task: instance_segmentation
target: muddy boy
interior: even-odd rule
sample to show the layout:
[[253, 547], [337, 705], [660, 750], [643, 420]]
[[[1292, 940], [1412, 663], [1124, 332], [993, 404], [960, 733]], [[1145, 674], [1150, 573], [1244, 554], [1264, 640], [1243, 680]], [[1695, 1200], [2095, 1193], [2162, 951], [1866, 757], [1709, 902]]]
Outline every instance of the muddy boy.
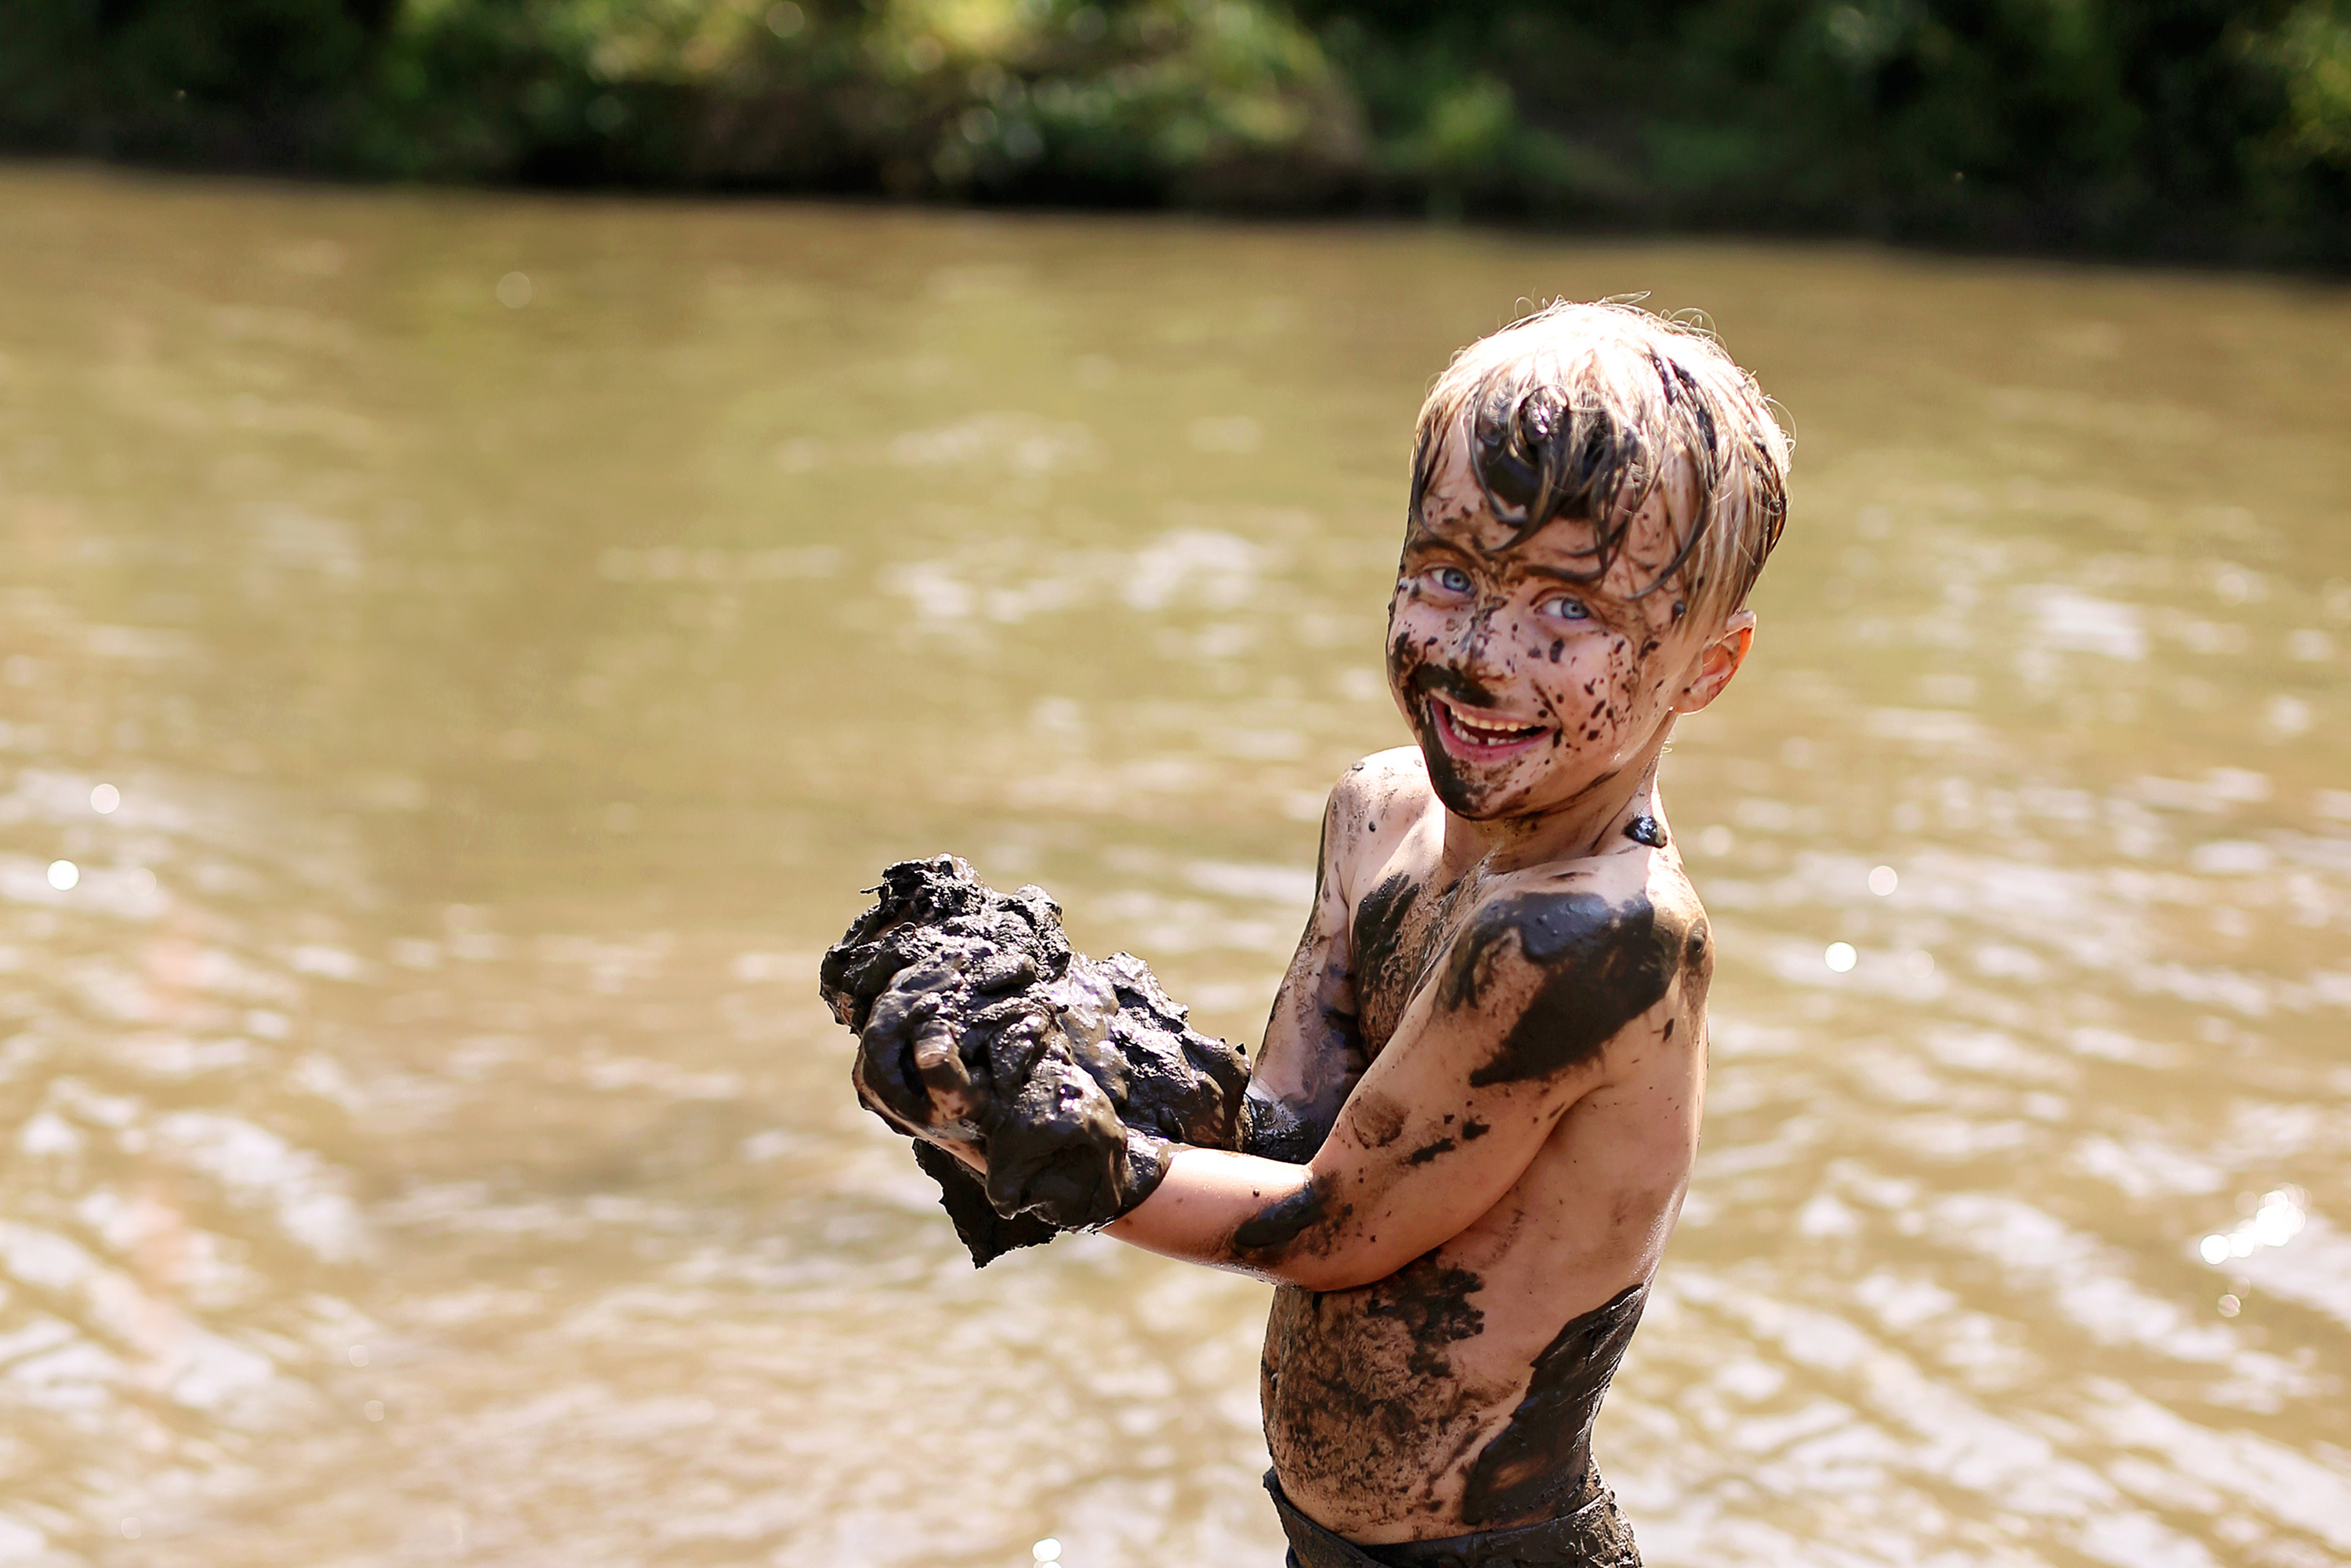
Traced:
[[1658, 790], [1658, 763], [1676, 720], [1719, 696], [1750, 650], [1755, 620], [1743, 604], [1784, 522], [1787, 443], [1753, 382], [1709, 339], [1629, 306], [1558, 304], [1466, 349], [1437, 382], [1417, 421], [1406, 530], [1388, 623], [1388, 681], [1417, 744], [1365, 758], [1337, 783], [1324, 817], [1316, 902], [1253, 1067], [1238, 1150], [1159, 1145], [1112, 1236], [1165, 1255], [1254, 1274], [1276, 1284], [1260, 1385], [1276, 1500], [1296, 1565], [1634, 1564], [1637, 1552], [1590, 1453], [1593, 1416], [1635, 1326], [1685, 1193], [1698, 1138], [1707, 1066], [1705, 1001], [1712, 960], [1706, 918], [1683, 869]]

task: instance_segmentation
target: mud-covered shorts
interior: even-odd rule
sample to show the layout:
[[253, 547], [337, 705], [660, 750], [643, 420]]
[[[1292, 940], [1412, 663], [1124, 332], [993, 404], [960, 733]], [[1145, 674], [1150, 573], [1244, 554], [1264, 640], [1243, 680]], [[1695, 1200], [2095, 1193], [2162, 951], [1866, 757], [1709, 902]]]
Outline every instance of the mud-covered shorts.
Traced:
[[1631, 1529], [1616, 1507], [1614, 1494], [1604, 1487], [1578, 1510], [1546, 1521], [1441, 1539], [1377, 1545], [1360, 1545], [1336, 1535], [1296, 1509], [1270, 1471], [1264, 1478], [1290, 1544], [1286, 1568], [1641, 1568]]

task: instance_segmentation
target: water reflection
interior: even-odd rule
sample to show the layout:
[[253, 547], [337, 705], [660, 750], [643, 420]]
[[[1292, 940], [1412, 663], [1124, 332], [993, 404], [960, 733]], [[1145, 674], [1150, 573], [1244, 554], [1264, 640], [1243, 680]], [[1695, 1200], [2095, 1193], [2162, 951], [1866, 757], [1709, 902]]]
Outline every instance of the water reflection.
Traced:
[[946, 847], [1057, 893], [1081, 946], [1142, 951], [1209, 1029], [1252, 1040], [1311, 887], [1311, 824], [1337, 769], [1401, 735], [1374, 672], [1411, 413], [1429, 373], [1522, 296], [1627, 292], [1708, 308], [1797, 425], [1796, 525], [1763, 592], [1764, 641], [1739, 691], [1678, 738], [1674, 817], [1722, 937], [1713, 1102], [1698, 1186], [1599, 1441], [1655, 1563], [2325, 1563], [2351, 1554], [2351, 1077], [2338, 1044], [2351, 1000], [2351, 797], [2335, 655], [2351, 624], [2345, 299], [2315, 287], [1728, 246], [1573, 246], [1489, 236], [266, 190], [20, 170], [0, 176], [0, 1098], [15, 1145], [0, 1181], [0, 1562], [1196, 1563], [1277, 1561], [1253, 1401], [1260, 1290], [1079, 1239], [972, 1274], [903, 1152], [854, 1108], [810, 977], [880, 862]]

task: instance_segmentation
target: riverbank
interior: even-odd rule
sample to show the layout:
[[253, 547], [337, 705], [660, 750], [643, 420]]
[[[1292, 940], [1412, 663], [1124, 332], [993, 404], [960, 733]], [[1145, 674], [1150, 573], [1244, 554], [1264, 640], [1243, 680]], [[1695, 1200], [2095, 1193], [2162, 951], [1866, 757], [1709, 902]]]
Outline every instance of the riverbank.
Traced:
[[0, 14], [0, 150], [72, 153], [167, 166], [495, 184], [866, 193], [934, 202], [1475, 217], [1580, 230], [1842, 234], [1949, 246], [2341, 268], [2351, 265], [2351, 12], [2339, 0], [1991, 8], [1929, 1], [1713, 0], [1552, 7], [1484, 0], [1440, 8], [1255, 0], [223, 0], [200, 7], [150, 1], [21, 0]]

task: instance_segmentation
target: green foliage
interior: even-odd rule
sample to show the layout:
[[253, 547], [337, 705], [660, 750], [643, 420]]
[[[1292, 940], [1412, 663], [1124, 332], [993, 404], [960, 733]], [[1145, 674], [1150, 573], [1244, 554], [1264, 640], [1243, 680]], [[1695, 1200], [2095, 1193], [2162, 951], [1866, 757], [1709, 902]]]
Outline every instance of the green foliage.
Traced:
[[2269, 44], [2273, 60], [2286, 79], [2290, 115], [2283, 142], [2289, 157], [2323, 163], [2337, 171], [2351, 171], [2351, 10], [2327, 0], [2309, 0], [2297, 6]]
[[[1337, 62], [1362, 91], [1375, 146], [1389, 154], [1386, 200], [1606, 224], [1854, 232], [1959, 244], [2325, 262], [2351, 261], [2351, 204], [2344, 151], [2351, 142], [2351, 31], [2343, 0], [1593, 0], [1572, 6], [1510, 0], [1464, 0], [1445, 8], [1301, 1]], [[1420, 154], [1466, 93], [1510, 110], [1484, 122], [1480, 155], [1467, 168], [1440, 168]]]
[[869, 6], [784, 0], [413, 0], [386, 47], [368, 162], [409, 173], [853, 190], [881, 188], [898, 194], [1289, 205], [1323, 198], [1363, 155], [1351, 102], [1311, 37], [1279, 12], [1231, 0], [1155, 0], [1108, 8], [1033, 0], [880, 0]]
[[2340, 264], [2351, 261], [2351, 0], [6, 0], [0, 4], [0, 144], [179, 162], [419, 178], [849, 191], [977, 200], [1429, 211], [1593, 225], [1852, 232], [1949, 243]]
[[0, 144], [235, 163], [298, 164], [330, 156], [350, 120], [392, 0], [6, 0], [0, 4]]

